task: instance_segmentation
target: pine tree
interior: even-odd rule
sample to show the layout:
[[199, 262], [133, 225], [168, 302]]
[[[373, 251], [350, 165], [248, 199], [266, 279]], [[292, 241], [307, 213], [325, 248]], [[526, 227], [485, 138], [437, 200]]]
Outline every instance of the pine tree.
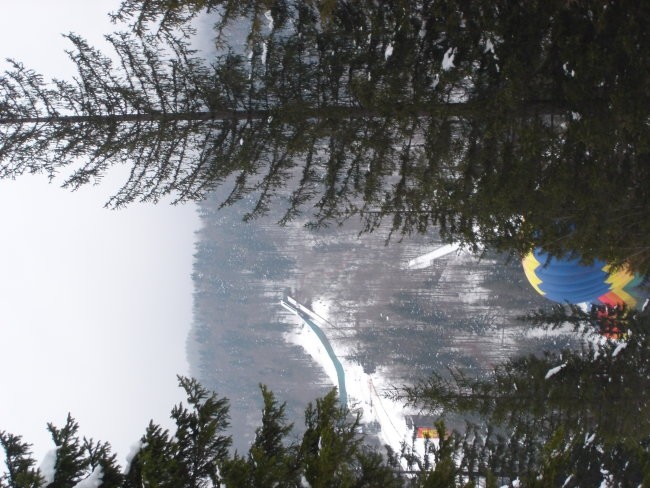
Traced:
[[[601, 1], [498, 2], [410, 1], [388, 4], [372, 2], [325, 2], [212, 0], [125, 2], [114, 18], [132, 22], [136, 35], [118, 34], [109, 37], [119, 61], [115, 64], [74, 35], [72, 59], [78, 70], [77, 81], [48, 83], [18, 64], [0, 80], [1, 177], [44, 171], [52, 176], [82, 160], [65, 182], [70, 188], [99, 179], [114, 164], [132, 164], [131, 176], [110, 203], [116, 205], [173, 194], [177, 201], [200, 198], [225, 181], [234, 185], [225, 205], [253, 193], [256, 201], [250, 216], [266, 212], [278, 197], [289, 201], [284, 222], [309, 208], [314, 226], [327, 225], [360, 214], [371, 231], [386, 217], [397, 232], [423, 232], [436, 225], [446, 238], [520, 253], [540, 244], [553, 254], [572, 252], [619, 263], [629, 259], [635, 268], [648, 271], [648, 190], [647, 99], [650, 65], [648, 40], [641, 28], [650, 17], [647, 6], [631, 0], [606, 8]], [[188, 21], [204, 10], [219, 12], [217, 56], [203, 61], [187, 46]], [[232, 46], [226, 34], [231, 26], [250, 26], [245, 47]]]
[[0, 431], [0, 443], [3, 449], [5, 457], [6, 472], [0, 478], [0, 487], [5, 488], [40, 488], [44, 482], [43, 478], [35, 467], [35, 462], [32, 457], [30, 445], [22, 441], [22, 437]]
[[47, 485], [47, 488], [65, 488], [73, 486], [89, 474], [90, 461], [85, 455], [83, 442], [78, 435], [79, 425], [70, 414], [68, 414], [65, 425], [61, 428], [56, 427], [53, 423], [48, 423], [48, 429], [51, 435], [53, 443], [56, 447], [56, 461], [54, 465], [54, 476], [52, 482]]
[[348, 409], [339, 405], [335, 389], [322, 398], [317, 400], [315, 405], [310, 403], [305, 411], [305, 423], [306, 429], [302, 439], [299, 456], [304, 468], [304, 477], [313, 488], [345, 486], [351, 486], [354, 478], [353, 461], [360, 448], [360, 440], [357, 435], [356, 430], [360, 421], [358, 416], [350, 422], [348, 418]]
[[115, 454], [111, 452], [112, 448], [108, 442], [96, 442], [91, 439], [84, 438], [83, 443], [85, 454], [89, 464], [88, 469], [90, 476], [96, 476], [101, 479], [100, 488], [118, 488], [123, 486], [124, 477], [120, 467], [117, 462]]
[[206, 486], [218, 486], [220, 482], [219, 466], [228, 458], [228, 451], [232, 441], [230, 436], [224, 433], [229, 424], [229, 406], [227, 400], [209, 392], [194, 379], [178, 376], [179, 384], [185, 391], [190, 409], [182, 404], [177, 405], [172, 409], [171, 416], [176, 424], [176, 430], [173, 436], [166, 430], [151, 422], [141, 441], [141, 448], [133, 460], [126, 476], [128, 486], [156, 486], [200, 488]]
[[288, 435], [292, 430], [293, 425], [287, 422], [285, 413], [286, 403], [279, 404], [272, 392], [268, 390], [266, 386], [260, 385], [264, 405], [262, 413], [262, 425], [256, 431], [255, 438], [249, 452], [248, 462], [252, 467], [251, 487], [270, 488], [281, 484], [285, 486], [299, 486], [299, 469], [296, 462], [297, 446], [293, 443], [286, 444]]
[[222, 469], [224, 485], [230, 488], [271, 488], [275, 486], [284, 486], [289, 487], [300, 486], [300, 467], [297, 461], [297, 444], [288, 440], [288, 436], [294, 426], [286, 421], [285, 404], [279, 404], [274, 395], [266, 386], [260, 385], [263, 400], [262, 421], [261, 427], [257, 428], [255, 438], [250, 448], [246, 458], [236, 455], [225, 463]]
[[[518, 477], [525, 482], [523, 486], [558, 486], [571, 477], [566, 486], [595, 486], [608, 477], [624, 486], [637, 486], [646, 476], [650, 442], [648, 384], [650, 361], [648, 345], [650, 326], [647, 313], [621, 310], [618, 316], [583, 312], [576, 308], [571, 316], [564, 310], [557, 308], [547, 318], [550, 324], [560, 321], [562, 315], [575, 323], [586, 322], [593, 331], [592, 322], [618, 320], [617, 327], [631, 332], [625, 342], [607, 342], [584, 350], [515, 358], [496, 368], [490, 376], [477, 378], [458, 372], [448, 376], [437, 374], [413, 388], [406, 388], [406, 399], [431, 411], [444, 411], [446, 415], [459, 415], [480, 422], [476, 427], [468, 428], [462, 436], [464, 444], [458, 450], [459, 464], [470, 473], [476, 470], [485, 477], [487, 473], [512, 480]], [[537, 324], [544, 320], [544, 314], [538, 313], [534, 316]]]
[[168, 431], [163, 429], [158, 425], [151, 422], [141, 440], [141, 447], [139, 451], [134, 457], [125, 476], [125, 487], [132, 488], [143, 486], [155, 486], [178, 487], [184, 486], [184, 481], [182, 477], [180, 464], [176, 456], [176, 446]]

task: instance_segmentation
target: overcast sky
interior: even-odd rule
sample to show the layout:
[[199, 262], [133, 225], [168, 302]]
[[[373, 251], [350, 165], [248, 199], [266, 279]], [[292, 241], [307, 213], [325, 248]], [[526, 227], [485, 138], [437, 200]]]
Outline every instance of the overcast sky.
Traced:
[[[150, 418], [166, 424], [171, 406], [182, 398], [176, 384], [176, 373], [187, 374], [185, 343], [191, 320], [192, 294], [191, 271], [194, 233], [199, 224], [193, 205], [176, 207], [135, 204], [125, 210], [109, 211], [101, 206], [120, 182], [119, 174], [109, 177], [101, 186], [70, 193], [40, 177], [24, 177], [15, 181], [0, 181], [0, 429], [20, 435], [33, 444], [39, 460], [52, 447], [45, 425], [50, 421], [62, 426], [69, 411], [79, 421], [83, 435], [112, 443], [122, 465], [129, 448], [142, 434]], [[63, 51], [69, 46], [59, 34], [73, 31], [98, 44], [103, 34], [115, 28], [107, 20], [106, 13], [116, 8], [120, 0], [13, 0], [3, 2], [0, 18], [0, 60], [11, 56], [47, 75], [69, 77], [71, 66]]]

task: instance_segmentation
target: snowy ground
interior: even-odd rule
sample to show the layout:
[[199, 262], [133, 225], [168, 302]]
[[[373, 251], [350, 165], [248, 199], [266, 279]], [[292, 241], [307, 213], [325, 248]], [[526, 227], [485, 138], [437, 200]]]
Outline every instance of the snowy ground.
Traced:
[[[418, 413], [406, 409], [398, 402], [386, 397], [385, 393], [392, 388], [381, 369], [371, 374], [365, 373], [361, 365], [347, 359], [351, 352], [337, 344], [334, 349], [345, 373], [345, 386], [348, 398], [348, 406], [352, 411], [362, 411], [362, 423], [367, 426], [372, 424], [381, 426], [377, 434], [381, 443], [391, 447], [394, 451], [399, 452], [403, 444], [412, 445], [415, 428], [408, 426], [407, 416]], [[295, 329], [285, 334], [285, 341], [301, 346], [322, 369], [329, 379], [332, 385], [341, 389], [335, 367], [319, 338], [298, 314], [293, 314], [296, 325]], [[311, 310], [289, 298], [290, 303], [306, 313], [325, 331], [333, 327], [327, 318], [330, 305], [327, 301], [319, 300], [312, 304]], [[424, 455], [424, 439], [415, 439], [415, 449], [420, 455]]]
[[460, 252], [460, 245], [456, 244], [447, 244], [449, 245], [444, 245], [432, 251], [409, 260], [406, 266], [407, 269], [423, 269], [433, 265], [433, 262], [437, 259], [452, 253], [456, 252], [456, 253]]

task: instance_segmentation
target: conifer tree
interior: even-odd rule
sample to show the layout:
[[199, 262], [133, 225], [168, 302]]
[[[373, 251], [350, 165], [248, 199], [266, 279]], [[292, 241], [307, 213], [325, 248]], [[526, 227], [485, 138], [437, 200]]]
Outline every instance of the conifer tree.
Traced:
[[172, 409], [171, 416], [177, 426], [173, 436], [166, 430], [151, 422], [141, 441], [141, 448], [133, 460], [126, 476], [128, 486], [158, 486], [199, 488], [206, 486], [218, 486], [220, 482], [219, 466], [228, 458], [228, 451], [232, 441], [225, 431], [229, 424], [229, 408], [228, 401], [209, 392], [194, 379], [178, 376], [179, 384], [185, 391], [190, 409], [182, 404], [177, 405]]
[[260, 385], [264, 405], [262, 413], [262, 425], [256, 431], [255, 438], [249, 452], [248, 462], [252, 467], [251, 487], [269, 488], [283, 484], [287, 486], [299, 486], [299, 469], [296, 462], [297, 448], [295, 444], [288, 441], [288, 436], [294, 426], [287, 421], [285, 411], [286, 403], [279, 404], [274, 395], [266, 386]]
[[294, 426], [286, 421], [285, 403], [279, 404], [274, 395], [266, 386], [260, 385], [263, 400], [262, 425], [257, 428], [254, 440], [246, 458], [236, 455], [232, 459], [225, 462], [222, 470], [225, 486], [232, 488], [270, 488], [277, 486], [295, 487], [300, 486], [300, 467], [297, 460], [297, 446], [294, 441], [290, 441], [288, 436]]
[[[607, 479], [622, 486], [636, 486], [646, 478], [650, 439], [648, 384], [650, 361], [648, 342], [650, 330], [649, 316], [645, 312], [621, 310], [617, 316], [587, 313], [576, 309], [562, 312], [565, 318], [576, 323], [588, 324], [593, 334], [593, 322], [618, 320], [618, 328], [629, 333], [625, 341], [603, 343], [584, 350], [515, 358], [496, 368], [489, 377], [472, 377], [462, 372], [454, 372], [450, 377], [436, 374], [415, 387], [406, 389], [406, 399], [429, 410], [474, 419], [479, 425], [465, 431], [460, 464], [472, 472], [471, 464], [477, 466], [478, 472], [513, 479], [519, 477], [526, 481], [523, 486], [558, 486], [571, 477], [566, 486], [594, 486]], [[551, 324], [561, 320], [562, 309], [557, 308], [546, 318]], [[544, 320], [545, 314], [539, 313], [533, 315], [537, 324]], [[468, 465], [465, 459], [469, 456], [475, 458]], [[470, 446], [476, 441], [476, 449]]]
[[74, 485], [89, 474], [90, 461], [85, 455], [83, 442], [78, 435], [79, 425], [70, 414], [68, 414], [65, 425], [60, 428], [56, 427], [53, 423], [48, 423], [48, 429], [50, 433], [54, 444], [56, 448], [56, 461], [54, 465], [54, 476], [52, 482], [47, 485], [48, 488], [66, 488]]
[[0, 443], [4, 452], [6, 470], [4, 474], [0, 476], [0, 487], [5, 488], [40, 488], [44, 482], [43, 478], [35, 467], [35, 461], [32, 457], [31, 446], [23, 441], [21, 437], [19, 436], [0, 431]]
[[337, 486], [350, 486], [354, 477], [353, 468], [353, 461], [360, 448], [360, 443], [356, 431], [359, 424], [358, 416], [351, 422], [347, 421], [348, 409], [339, 405], [336, 390], [332, 390], [324, 397], [317, 400], [315, 405], [309, 404], [305, 412], [305, 420], [306, 430], [303, 436], [299, 454], [305, 470], [304, 475], [308, 483], [314, 488], [321, 488]]
[[[233, 185], [225, 205], [252, 193], [257, 201], [250, 215], [263, 214], [278, 197], [289, 201], [285, 221], [308, 209], [316, 226], [340, 221], [356, 214], [363, 216], [368, 231], [388, 217], [395, 231], [423, 232], [435, 225], [446, 238], [520, 253], [540, 244], [553, 254], [579, 252], [586, 260], [630, 261], [635, 268], [648, 271], [648, 195], [647, 96], [650, 77], [649, 42], [641, 27], [650, 17], [647, 7], [631, 0], [609, 6], [597, 1], [501, 2], [410, 1], [395, 3], [273, 0], [238, 2], [229, 0], [125, 2], [114, 18], [132, 23], [136, 33], [110, 36], [118, 60], [115, 64], [74, 35], [72, 59], [78, 70], [76, 81], [49, 83], [17, 63], [0, 81], [0, 177], [14, 177], [25, 172], [45, 172], [53, 176], [69, 166], [66, 185], [73, 187], [100, 179], [113, 164], [132, 164], [131, 175], [110, 203], [117, 206], [137, 200], [155, 200], [170, 193], [179, 201], [199, 198], [226, 181]], [[214, 59], [203, 60], [187, 46], [188, 22], [202, 11], [219, 13], [216, 36], [220, 47]], [[234, 46], [226, 34], [232, 26], [250, 26], [245, 46]]]
[[106, 488], [116, 488], [122, 486], [123, 478], [115, 456], [111, 451], [111, 445], [105, 442], [96, 442], [91, 439], [80, 438], [78, 434], [79, 425], [69, 413], [65, 425], [60, 428], [51, 423], [47, 424], [56, 449], [54, 453], [55, 458], [52, 480], [45, 485], [49, 488], [70, 487], [88, 478], [99, 481], [99, 486]]
[[63, 428], [48, 424], [56, 449], [52, 472], [40, 473], [28, 446], [17, 436], [1, 432], [0, 439], [5, 452], [7, 470], [0, 477], [0, 488], [17, 488], [93, 486], [108, 488], [164, 487], [169, 488], [206, 487], [249, 488], [313, 486], [371, 488], [377, 487], [396, 488], [404, 486], [404, 479], [394, 456], [387, 461], [381, 454], [363, 444], [363, 438], [358, 432], [360, 416], [350, 416], [349, 411], [338, 404], [335, 389], [305, 410], [306, 430], [300, 442], [290, 438], [292, 426], [285, 419], [285, 404], [278, 403], [273, 393], [264, 386], [260, 386], [263, 400], [262, 423], [246, 456], [230, 453], [231, 437], [225, 433], [228, 423], [228, 401], [207, 391], [194, 379], [179, 377], [179, 383], [187, 395], [187, 406], [181, 404], [174, 407], [171, 414], [177, 429], [172, 433], [151, 421], [140, 441], [140, 446], [123, 474], [108, 443], [100, 443], [78, 436], [78, 423], [69, 415]]

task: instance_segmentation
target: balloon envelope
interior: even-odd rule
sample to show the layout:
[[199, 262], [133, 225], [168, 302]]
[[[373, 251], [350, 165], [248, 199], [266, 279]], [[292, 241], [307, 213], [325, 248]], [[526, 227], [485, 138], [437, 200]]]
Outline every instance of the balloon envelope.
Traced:
[[590, 265], [581, 264], [579, 258], [559, 258], [551, 257], [540, 249], [536, 249], [524, 258], [522, 262], [527, 279], [536, 291], [548, 299], [556, 302], [576, 304], [586, 302], [611, 306], [622, 305], [632, 308], [642, 304], [640, 294], [640, 286], [644, 281], [643, 276], [632, 274], [626, 267], [615, 269], [603, 261], [596, 261]]

